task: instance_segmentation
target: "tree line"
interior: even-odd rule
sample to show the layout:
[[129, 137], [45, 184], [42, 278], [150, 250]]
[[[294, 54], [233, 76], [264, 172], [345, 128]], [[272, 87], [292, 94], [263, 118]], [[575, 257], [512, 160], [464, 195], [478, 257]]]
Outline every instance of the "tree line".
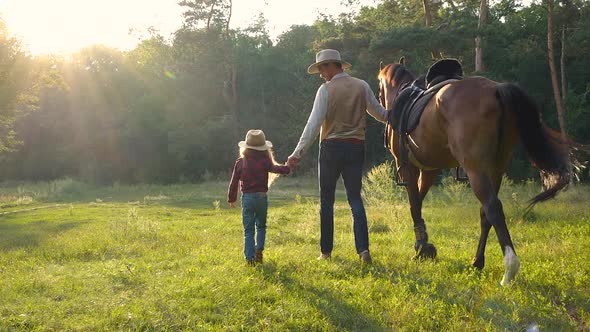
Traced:
[[[154, 29], [133, 50], [123, 51], [99, 45], [89, 47], [67, 57], [31, 56], [19, 40], [10, 36], [8, 29], [0, 18], [0, 170], [3, 180], [47, 180], [68, 177], [99, 184], [150, 182], [167, 183], [199, 180], [229, 172], [237, 153], [237, 143], [249, 128], [263, 129], [275, 146], [277, 160], [284, 161], [296, 144], [309, 114], [321, 78], [306, 74], [306, 67], [314, 61], [317, 49], [338, 48], [345, 59], [353, 64], [350, 73], [369, 82], [377, 93], [376, 77], [380, 62], [393, 62], [403, 56], [414, 74], [423, 74], [434, 61], [448, 56], [459, 59], [468, 75], [482, 75], [500, 81], [518, 82], [541, 106], [544, 122], [556, 129], [565, 129], [569, 136], [578, 142], [590, 142], [590, 83], [590, 2], [577, 0], [534, 2], [527, 5], [514, 0], [502, 0], [489, 5], [486, 0], [382, 0], [372, 7], [363, 7], [335, 16], [320, 15], [312, 25], [295, 25], [274, 40], [269, 37], [266, 20], [262, 15], [246, 29], [230, 29], [233, 0], [185, 0], [178, 3], [185, 11], [183, 26], [168, 38]], [[367, 164], [374, 165], [392, 157], [383, 147], [383, 126], [370, 119], [367, 132]], [[524, 179], [535, 175], [523, 153], [518, 150], [508, 173], [511, 178]], [[299, 172], [316, 168], [316, 145], [303, 161]], [[357, 8], [354, 0], [349, 0], [350, 8]], [[561, 107], [562, 121], [556, 110]]]

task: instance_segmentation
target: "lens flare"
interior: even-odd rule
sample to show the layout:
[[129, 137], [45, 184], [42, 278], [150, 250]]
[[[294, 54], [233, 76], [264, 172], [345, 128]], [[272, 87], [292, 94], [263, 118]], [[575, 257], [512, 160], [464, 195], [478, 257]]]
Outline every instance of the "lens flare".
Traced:
[[174, 80], [176, 79], [176, 75], [172, 72], [168, 70], [164, 70], [164, 75], [168, 78]]

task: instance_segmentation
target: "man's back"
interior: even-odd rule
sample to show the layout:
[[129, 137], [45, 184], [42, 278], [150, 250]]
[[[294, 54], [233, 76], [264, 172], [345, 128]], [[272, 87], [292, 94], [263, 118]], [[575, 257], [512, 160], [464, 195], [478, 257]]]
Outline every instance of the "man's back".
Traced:
[[366, 116], [365, 113], [367, 108], [365, 82], [359, 79], [347, 75], [340, 77], [336, 77], [325, 84], [328, 94], [328, 110], [324, 121], [321, 128], [320, 140], [335, 138], [353, 138], [361, 140], [365, 139]]

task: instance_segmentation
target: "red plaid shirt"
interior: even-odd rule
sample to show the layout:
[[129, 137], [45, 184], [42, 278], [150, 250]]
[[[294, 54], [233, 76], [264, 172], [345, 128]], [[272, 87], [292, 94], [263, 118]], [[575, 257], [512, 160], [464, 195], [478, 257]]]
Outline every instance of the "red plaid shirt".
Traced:
[[288, 166], [274, 165], [266, 152], [259, 153], [255, 152], [244, 158], [238, 158], [235, 163], [232, 176], [228, 190], [228, 201], [229, 203], [237, 201], [238, 182], [241, 182], [241, 189], [243, 193], [264, 192], [268, 191], [268, 172], [283, 174], [287, 174], [291, 171]]

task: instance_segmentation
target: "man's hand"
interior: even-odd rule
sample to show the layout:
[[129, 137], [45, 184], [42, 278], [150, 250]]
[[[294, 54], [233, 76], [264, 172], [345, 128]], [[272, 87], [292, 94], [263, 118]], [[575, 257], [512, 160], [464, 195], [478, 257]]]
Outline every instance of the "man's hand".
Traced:
[[287, 166], [291, 169], [293, 169], [297, 167], [300, 161], [301, 160], [292, 156], [290, 156], [287, 161]]
[[236, 202], [230, 202], [229, 205], [230, 208], [235, 208], [236, 206]]

